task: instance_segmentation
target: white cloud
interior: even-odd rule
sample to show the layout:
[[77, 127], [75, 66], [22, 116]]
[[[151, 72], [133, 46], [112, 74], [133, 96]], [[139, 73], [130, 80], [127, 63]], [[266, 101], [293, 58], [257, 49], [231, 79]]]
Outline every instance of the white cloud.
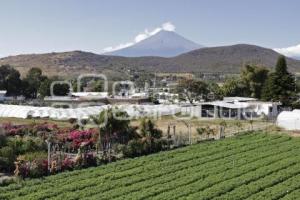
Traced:
[[165, 22], [162, 26], [162, 29], [168, 31], [175, 31], [175, 27], [176, 28], [172, 23], [168, 22], [166, 24]]
[[109, 52], [125, 48], [133, 45], [135, 43], [132, 42], [130, 43], [119, 44], [118, 46], [112, 47], [107, 47], [103, 49], [103, 53]]
[[300, 58], [300, 44], [298, 45], [285, 48], [279, 48], [273, 49], [279, 53], [284, 55], [288, 57]]
[[103, 49], [103, 53], [106, 53], [122, 49], [128, 47], [133, 46], [133, 45], [154, 35], [163, 30], [168, 31], [175, 31], [176, 26], [171, 23], [171, 22], [167, 22], [161, 25], [161, 26], [156, 28], [151, 31], [150, 31], [147, 29], [143, 30], [145, 31], [139, 34], [135, 37], [133, 42], [130, 42], [122, 44], [112, 47], [107, 47]]

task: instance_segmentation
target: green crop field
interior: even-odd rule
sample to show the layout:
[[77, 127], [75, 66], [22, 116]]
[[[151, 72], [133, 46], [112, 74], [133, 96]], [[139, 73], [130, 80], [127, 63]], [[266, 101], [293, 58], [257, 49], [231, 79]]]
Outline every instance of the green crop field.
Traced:
[[74, 171], [39, 179], [30, 180], [0, 188], [0, 199], [55, 199], [59, 200], [78, 199], [152, 199], [156, 200], [167, 199], [228, 199], [232, 200], [243, 199], [299, 199], [300, 195], [300, 139], [290, 137], [283, 135], [257, 133], [240, 136], [219, 141], [203, 143], [171, 151], [133, 159], [129, 159], [113, 163], [100, 167]]

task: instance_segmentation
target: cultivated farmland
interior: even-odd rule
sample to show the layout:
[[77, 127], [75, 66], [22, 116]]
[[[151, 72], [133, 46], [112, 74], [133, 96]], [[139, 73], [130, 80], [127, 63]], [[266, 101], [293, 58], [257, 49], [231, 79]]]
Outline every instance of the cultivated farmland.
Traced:
[[282, 135], [259, 133], [254, 133], [213, 142], [207, 142], [171, 151], [133, 159], [129, 159], [117, 162], [100, 167], [64, 173], [40, 179], [30, 180], [0, 188], [0, 199], [101, 199], [207, 199], [282, 199], [298, 199], [300, 192], [300, 139]]

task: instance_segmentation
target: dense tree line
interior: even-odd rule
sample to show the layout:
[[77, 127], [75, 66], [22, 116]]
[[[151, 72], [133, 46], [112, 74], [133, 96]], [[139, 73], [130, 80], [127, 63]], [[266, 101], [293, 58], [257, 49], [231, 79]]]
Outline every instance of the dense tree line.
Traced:
[[[267, 101], [280, 101], [285, 106], [295, 106], [299, 104], [297, 100], [297, 93], [300, 87], [297, 86], [294, 76], [288, 72], [286, 60], [284, 56], [279, 56], [274, 72], [264, 67], [253, 65], [246, 65], [241, 72], [240, 77], [230, 77], [221, 85], [211, 82], [206, 82], [201, 80], [187, 79], [180, 80], [176, 90], [180, 95], [180, 99], [185, 99], [192, 103], [196, 100], [214, 100], [221, 99], [225, 96], [234, 96], [251, 97]], [[12, 96], [24, 95], [27, 98], [42, 98], [50, 95], [51, 82], [61, 80], [57, 77], [46, 77], [39, 68], [31, 68], [28, 72], [26, 76], [22, 79], [19, 72], [9, 65], [2, 65], [0, 68], [0, 90], [7, 90], [7, 95]], [[83, 91], [83, 87], [96, 92], [103, 91], [104, 82], [100, 80], [88, 79], [83, 81], [80, 91]], [[71, 92], [68, 84], [56, 84], [53, 89], [53, 93], [58, 96], [63, 96]], [[73, 91], [78, 91], [76, 80], [72, 81]]]
[[[43, 74], [41, 69], [37, 68], [31, 68], [28, 72], [24, 78], [21, 78], [20, 73], [10, 65], [2, 65], [0, 68], [0, 90], [6, 90], [8, 96], [17, 96], [22, 95], [27, 98], [32, 99], [40, 97], [42, 98], [46, 96], [51, 96], [50, 91], [52, 81], [57, 81], [61, 80], [57, 77], [48, 77]], [[62, 96], [69, 93], [69, 86], [66, 84], [56, 84], [53, 89], [54, 94], [58, 96]]]
[[21, 93], [22, 93], [22, 87], [21, 89], [22, 83], [22, 82], [20, 78], [20, 73], [9, 65], [4, 65], [0, 67], [0, 90], [7, 90], [7, 94], [10, 95], [17, 95]]
[[182, 98], [186, 99], [192, 103], [195, 100], [203, 99], [204, 100], [218, 100], [225, 96], [231, 97], [236, 96], [247, 97], [251, 97], [266, 101], [279, 101], [285, 106], [295, 106], [299, 105], [297, 94], [299, 90], [296, 83], [294, 75], [288, 72], [286, 60], [284, 56], [280, 56], [275, 67], [275, 71], [271, 71], [265, 67], [253, 65], [246, 65], [243, 69], [239, 77], [229, 77], [224, 83], [219, 85], [215, 83], [208, 83], [204, 81], [189, 79], [180, 81], [178, 85], [177, 90], [181, 95]]

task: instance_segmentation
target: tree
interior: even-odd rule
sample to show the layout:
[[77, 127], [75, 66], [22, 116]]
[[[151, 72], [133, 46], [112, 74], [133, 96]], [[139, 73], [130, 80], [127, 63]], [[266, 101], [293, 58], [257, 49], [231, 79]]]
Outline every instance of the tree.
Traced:
[[157, 145], [159, 140], [162, 136], [162, 131], [156, 128], [154, 123], [149, 119], [143, 118], [145, 119], [142, 119], [140, 127], [140, 133], [142, 137], [143, 151], [147, 153], [146, 154], [158, 151], [160, 148], [161, 150], [161, 145]]
[[283, 105], [284, 106], [290, 106], [296, 96], [296, 86], [294, 76], [288, 72], [286, 60], [284, 56], [280, 56], [278, 59], [276, 66], [275, 71], [269, 75], [262, 92], [262, 99], [268, 101], [280, 101]]
[[126, 144], [129, 141], [138, 137], [136, 133], [136, 129], [130, 126], [130, 121], [128, 118], [128, 114], [125, 112], [117, 109], [110, 108], [107, 110], [102, 111], [99, 115], [95, 117], [91, 117], [91, 119], [99, 128], [99, 141], [100, 147], [105, 152], [103, 153], [108, 153], [109, 162], [111, 159], [111, 151], [113, 142], [116, 143]]
[[20, 94], [21, 92], [21, 84], [20, 73], [12, 67], [9, 65], [2, 65], [0, 68], [0, 90], [5, 90], [7, 91], [7, 95], [12, 96], [16, 96]]
[[233, 96], [240, 96], [244, 97], [245, 96], [249, 96], [249, 88], [247, 88], [247, 87], [240, 78], [231, 78], [226, 80], [222, 87], [222, 91], [224, 96], [232, 97]]
[[46, 79], [41, 83], [39, 88], [38, 89], [38, 94], [39, 94], [41, 98], [43, 98], [47, 96], [48, 96], [52, 95], [50, 93], [50, 89], [52, 81], [51, 80], [47, 78], [48, 79]]
[[[51, 84], [55, 81], [60, 81], [60, 79], [56, 77], [50, 79], [49, 78], [45, 78], [45, 80], [41, 83], [39, 88], [38, 91], [39, 97], [43, 98], [51, 95], [51, 90], [50, 92], [51, 86]], [[60, 84], [55, 84], [53, 88], [53, 94], [56, 96], [64, 96], [68, 95], [68, 94], [72, 88], [70, 88], [68, 84], [64, 83], [58, 83]]]
[[36, 98], [38, 93], [38, 90], [41, 84], [47, 77], [42, 75], [42, 70], [38, 68], [31, 68], [28, 72], [26, 78], [24, 79], [22, 84], [24, 84], [24, 96], [28, 98]]
[[249, 90], [250, 96], [256, 98], [260, 99], [261, 97], [261, 95], [262, 89], [268, 76], [269, 71], [267, 68], [263, 67], [256, 66], [246, 65], [242, 71], [241, 75], [241, 79], [243, 83]]
[[104, 88], [103, 83], [103, 81], [97, 80], [98, 81], [93, 81], [91, 84], [91, 92], [103, 92]]
[[208, 100], [219, 100], [223, 98], [223, 94], [222, 89], [217, 83], [213, 82], [208, 82], [207, 85], [208, 83], [208, 87], [209, 93], [207, 97]]
[[159, 139], [162, 137], [162, 131], [156, 128], [155, 129], [155, 124], [149, 119], [146, 118], [142, 119], [140, 127], [140, 131], [142, 136], [145, 137], [149, 137]]
[[205, 99], [207, 98], [207, 94], [209, 93], [208, 86], [206, 83], [198, 80], [188, 79], [184, 79], [180, 81], [177, 87], [177, 92], [184, 96], [190, 103], [192, 103], [196, 100]]
[[68, 84], [63, 83], [61, 84], [55, 84], [53, 88], [53, 91], [54, 95], [59, 96], [67, 96], [72, 88], [70, 88]]

